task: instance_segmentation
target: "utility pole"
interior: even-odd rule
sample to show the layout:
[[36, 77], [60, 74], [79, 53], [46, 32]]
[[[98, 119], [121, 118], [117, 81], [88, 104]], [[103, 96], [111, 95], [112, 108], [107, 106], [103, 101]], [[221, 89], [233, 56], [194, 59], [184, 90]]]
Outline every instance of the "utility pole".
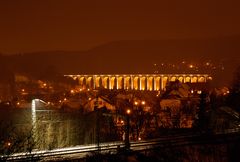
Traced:
[[98, 109], [99, 105], [98, 96], [96, 99], [96, 103], [94, 107], [94, 111], [96, 111], [96, 140], [98, 149], [98, 153], [100, 150], [100, 118], [99, 120], [100, 116], [100, 110]]
[[205, 113], [206, 113], [206, 107], [207, 105], [206, 100], [207, 94], [205, 91], [201, 93], [200, 96], [199, 111], [198, 118], [199, 116], [199, 125], [200, 129], [201, 129], [205, 130], [207, 127], [207, 121]]
[[97, 121], [96, 119], [97, 123], [96, 122], [97, 126], [96, 124], [97, 139], [97, 143], [98, 151], [100, 151], [100, 118], [99, 120], [100, 116], [100, 110], [97, 110]]
[[131, 110], [129, 109], [127, 109], [126, 114], [126, 131], [125, 136], [126, 134], [125, 141], [125, 147], [128, 151], [130, 148], [129, 136], [130, 126], [130, 116]]

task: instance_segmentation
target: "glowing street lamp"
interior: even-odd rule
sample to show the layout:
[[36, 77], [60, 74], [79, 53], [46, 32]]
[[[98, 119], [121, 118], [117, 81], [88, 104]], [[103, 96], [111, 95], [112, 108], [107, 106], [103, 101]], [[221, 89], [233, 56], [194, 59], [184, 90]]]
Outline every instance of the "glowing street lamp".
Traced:
[[126, 111], [127, 116], [126, 114], [126, 124], [127, 122], [126, 127], [126, 132], [125, 135], [126, 133], [125, 143], [125, 147], [128, 151], [130, 148], [129, 136], [130, 124], [130, 117], [131, 111], [132, 110], [128, 109]]
[[124, 121], [122, 120], [119, 122], [122, 124], [124, 124]]
[[131, 111], [130, 109], [127, 109], [126, 113], [128, 114], [126, 115], [130, 115]]
[[195, 67], [191, 64], [189, 66], [189, 68], [193, 69], [191, 68]]
[[138, 105], [138, 102], [136, 101], [135, 100], [134, 105]]

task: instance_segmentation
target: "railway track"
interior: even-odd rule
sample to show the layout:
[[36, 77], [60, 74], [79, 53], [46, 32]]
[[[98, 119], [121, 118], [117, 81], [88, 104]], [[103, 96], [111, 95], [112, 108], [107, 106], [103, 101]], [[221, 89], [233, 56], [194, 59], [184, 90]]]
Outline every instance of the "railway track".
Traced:
[[[0, 160], [4, 159], [7, 161], [31, 161], [35, 160], [44, 161], [56, 160], [74, 158], [74, 157], [79, 158], [83, 158], [90, 154], [102, 152], [100, 153], [117, 153], [118, 150], [124, 149], [125, 145], [123, 141], [117, 141], [115, 142], [100, 143], [99, 146], [95, 144], [75, 146], [76, 147], [61, 148], [52, 150], [34, 151], [30, 153], [16, 153], [9, 156], [0, 156]], [[226, 142], [226, 140], [233, 140], [240, 137], [240, 127], [235, 129], [230, 129], [219, 132], [209, 133], [203, 133], [183, 135], [167, 136], [153, 139], [149, 140], [135, 141], [130, 142], [130, 149], [133, 151], [138, 151], [149, 150], [155, 148], [176, 147], [186, 145], [192, 145], [216, 142], [221, 142], [222, 140]]]

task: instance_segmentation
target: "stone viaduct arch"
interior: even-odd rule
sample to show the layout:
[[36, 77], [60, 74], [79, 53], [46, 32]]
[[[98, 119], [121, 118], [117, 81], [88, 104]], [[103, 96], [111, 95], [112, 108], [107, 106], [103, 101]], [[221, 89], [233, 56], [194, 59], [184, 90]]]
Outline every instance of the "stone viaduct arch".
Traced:
[[87, 88], [94, 89], [102, 88], [109, 89], [115, 89], [136, 90], [145, 90], [154, 91], [165, 90], [165, 88], [168, 82], [173, 82], [177, 80], [178, 80], [183, 83], [205, 83], [212, 79], [212, 77], [207, 74], [121, 74], [117, 75], [117, 74], [106, 75], [102, 74], [104, 75], [65, 75], [65, 77], [70, 77], [74, 79], [74, 80], [78, 80], [80, 85]]

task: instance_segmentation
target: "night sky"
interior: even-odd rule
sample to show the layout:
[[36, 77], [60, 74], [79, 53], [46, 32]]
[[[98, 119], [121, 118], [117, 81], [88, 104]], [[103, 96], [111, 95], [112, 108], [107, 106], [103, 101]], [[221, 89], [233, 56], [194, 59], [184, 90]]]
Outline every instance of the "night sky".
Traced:
[[179, 0], [163, 1], [159, 0], [155, 1], [148, 1], [122, 0], [118, 1], [110, 0], [109, 1], [103, 0], [92, 1], [80, 0], [0, 0], [0, 53], [9, 54], [24, 52], [64, 50], [67, 51], [86, 50], [99, 45], [109, 42], [121, 40], [153, 40], [176, 39], [191, 39], [202, 38], [206, 39], [240, 35], [240, 6], [238, 0], [233, 1], [229, 0], [222, 1], [216, 0], [205, 0], [193, 1]]

